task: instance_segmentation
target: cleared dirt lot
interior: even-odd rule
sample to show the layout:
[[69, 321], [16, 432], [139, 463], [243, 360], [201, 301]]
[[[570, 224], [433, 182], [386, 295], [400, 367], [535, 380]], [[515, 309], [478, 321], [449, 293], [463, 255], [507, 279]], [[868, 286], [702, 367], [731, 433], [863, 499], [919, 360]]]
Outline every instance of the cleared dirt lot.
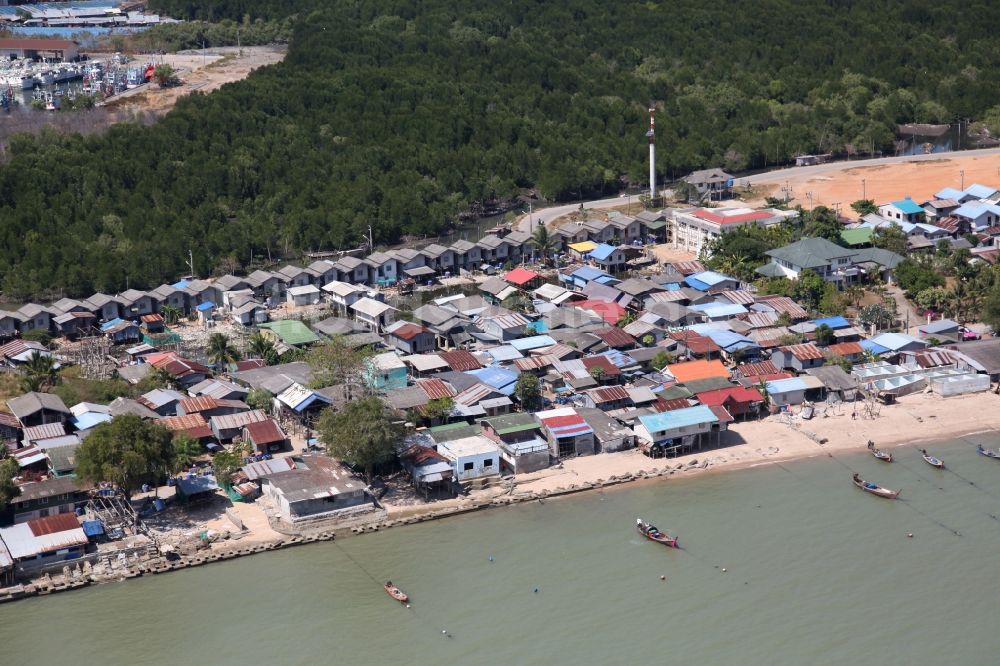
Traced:
[[[210, 92], [228, 83], [244, 79], [257, 68], [281, 62], [287, 53], [287, 45], [243, 47], [242, 51], [236, 47], [216, 48], [203, 51], [187, 51], [159, 56], [148, 56], [149, 60], [158, 64], [162, 62], [172, 66], [181, 82], [179, 86], [163, 89], [153, 83], [128, 91], [109, 100], [104, 106], [118, 110], [151, 112], [158, 115], [170, 110], [179, 98], [195, 91]], [[144, 62], [145, 56], [136, 56], [135, 61]]]
[[845, 162], [773, 172], [752, 177], [752, 183], [759, 196], [749, 203], [763, 205], [765, 196], [784, 197], [784, 188], [790, 188], [793, 205], [799, 204], [806, 208], [822, 205], [833, 207], [838, 203], [845, 212], [851, 203], [864, 197], [882, 203], [909, 195], [918, 201], [932, 198], [934, 193], [945, 187], [962, 188], [976, 182], [995, 186], [1000, 184], [1000, 151], [990, 150], [922, 156], [897, 160], [873, 160], [853, 163]]

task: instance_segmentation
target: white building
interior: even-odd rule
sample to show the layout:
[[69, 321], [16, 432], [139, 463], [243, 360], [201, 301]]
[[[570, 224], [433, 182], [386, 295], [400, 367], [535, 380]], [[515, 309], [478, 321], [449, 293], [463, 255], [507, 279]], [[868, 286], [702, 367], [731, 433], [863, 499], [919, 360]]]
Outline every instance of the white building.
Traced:
[[321, 299], [321, 290], [314, 285], [305, 285], [299, 286], [289, 287], [287, 291], [287, 299], [288, 303], [298, 306], [317, 304]]
[[438, 443], [438, 452], [450, 462], [455, 474], [455, 478], [458, 482], [500, 475], [500, 450], [492, 441], [482, 435], [475, 435], [450, 441]]
[[715, 208], [711, 209], [699, 208], [673, 211], [671, 223], [673, 243], [674, 247], [687, 250], [697, 255], [711, 241], [721, 236], [722, 233], [748, 225], [771, 226], [796, 215], [796, 211], [782, 211], [775, 209], [754, 209], [743, 207], [739, 208]]

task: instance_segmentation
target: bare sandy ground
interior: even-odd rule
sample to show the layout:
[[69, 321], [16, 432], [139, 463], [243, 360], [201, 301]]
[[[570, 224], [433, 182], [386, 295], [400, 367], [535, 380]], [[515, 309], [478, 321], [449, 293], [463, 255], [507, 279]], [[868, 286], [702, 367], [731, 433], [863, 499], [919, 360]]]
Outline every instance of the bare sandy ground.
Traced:
[[[244, 79], [257, 68], [281, 62], [287, 53], [287, 46], [270, 46], [244, 47], [240, 50], [235, 47], [216, 48], [203, 51], [186, 51], [181, 53], [150, 57], [157, 63], [163, 62], [173, 67], [181, 81], [181, 85], [164, 89], [153, 83], [128, 91], [109, 100], [106, 107], [131, 111], [142, 111], [162, 114], [174, 106], [179, 98], [195, 91], [206, 93], [217, 89], [224, 84]], [[139, 62], [145, 57], [137, 56]]]
[[785, 172], [770, 179], [765, 175], [757, 178], [754, 186], [761, 196], [747, 203], [751, 205], [763, 205], [765, 196], [783, 197], [786, 183], [792, 194], [791, 204], [809, 208], [821, 205], [833, 208], [839, 203], [841, 211], [851, 214], [849, 207], [851, 203], [864, 197], [882, 203], [908, 196], [919, 202], [933, 198], [934, 193], [945, 187], [962, 188], [964, 171], [964, 187], [976, 182], [993, 186], [1000, 182], [1000, 154], [965, 153], [948, 153], [939, 158], [906, 161], [897, 163], [853, 167], [850, 162], [832, 164], [830, 170], [823, 173], [808, 173], [801, 175]]

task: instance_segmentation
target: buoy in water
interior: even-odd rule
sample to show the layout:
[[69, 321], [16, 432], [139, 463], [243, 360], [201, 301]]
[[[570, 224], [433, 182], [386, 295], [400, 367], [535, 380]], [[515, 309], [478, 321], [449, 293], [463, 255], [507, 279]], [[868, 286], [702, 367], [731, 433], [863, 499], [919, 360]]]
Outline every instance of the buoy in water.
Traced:
[[444, 628], [441, 633], [446, 636], [447, 632]]
[[908, 538], [913, 538], [913, 533], [909, 533], [907, 534]]
[[489, 561], [492, 562], [494, 561], [494, 558], [491, 554], [488, 558]]
[[727, 570], [726, 568], [722, 568], [721, 570], [722, 572], [726, 572]]
[[663, 575], [661, 575], [660, 578], [661, 581], [665, 581], [666, 579], [667, 578]]
[[537, 594], [539, 592], [539, 588], [535, 587], [533, 592]]

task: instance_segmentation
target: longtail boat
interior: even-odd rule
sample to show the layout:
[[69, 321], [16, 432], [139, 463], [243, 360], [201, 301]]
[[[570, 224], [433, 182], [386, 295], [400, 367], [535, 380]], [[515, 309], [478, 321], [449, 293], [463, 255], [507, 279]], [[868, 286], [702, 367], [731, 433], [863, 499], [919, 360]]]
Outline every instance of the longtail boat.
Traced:
[[884, 451], [875, 447], [873, 442], [870, 439], [868, 443], [868, 448], [874, 457], [885, 462], [891, 463], [893, 461], [891, 453]]
[[406, 603], [409, 601], [409, 597], [390, 581], [387, 581], [384, 585], [384, 590], [394, 599], [402, 603]]
[[936, 457], [931, 455], [924, 449], [920, 452], [922, 452], [922, 457], [925, 462], [933, 467], [940, 469], [944, 469], [945, 465], [944, 465], [943, 461]]
[[1000, 459], [1000, 452], [984, 448], [980, 445], [977, 445], [977, 452], [983, 456], [995, 459]]
[[883, 498], [892, 499], [896, 499], [902, 490], [893, 490], [882, 487], [876, 484], [864, 481], [858, 474], [854, 474], [853, 479], [853, 483], [859, 488], [867, 492]]
[[677, 537], [672, 537], [667, 534], [661, 532], [654, 526], [644, 522], [640, 517], [636, 521], [637, 531], [643, 536], [652, 541], [674, 548], [679, 548]]

